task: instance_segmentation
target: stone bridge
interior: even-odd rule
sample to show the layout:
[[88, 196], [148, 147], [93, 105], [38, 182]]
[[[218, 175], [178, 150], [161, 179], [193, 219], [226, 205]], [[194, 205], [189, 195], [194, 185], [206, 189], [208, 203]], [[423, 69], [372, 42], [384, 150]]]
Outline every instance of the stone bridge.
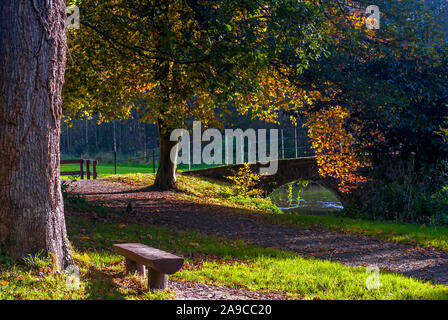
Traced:
[[[331, 178], [322, 178], [319, 174], [316, 159], [315, 157], [304, 157], [302, 158], [286, 159], [278, 160], [278, 170], [276, 174], [272, 175], [263, 175], [259, 187], [269, 193], [281, 186], [299, 180], [307, 180], [316, 183], [333, 192], [345, 207], [352, 200], [338, 190], [338, 185], [336, 180]], [[229, 165], [189, 171], [182, 173], [185, 175], [201, 177], [224, 181], [230, 181], [225, 177], [235, 175], [243, 165]], [[266, 167], [266, 165], [258, 163], [251, 164], [252, 171], [258, 173], [260, 168]]]

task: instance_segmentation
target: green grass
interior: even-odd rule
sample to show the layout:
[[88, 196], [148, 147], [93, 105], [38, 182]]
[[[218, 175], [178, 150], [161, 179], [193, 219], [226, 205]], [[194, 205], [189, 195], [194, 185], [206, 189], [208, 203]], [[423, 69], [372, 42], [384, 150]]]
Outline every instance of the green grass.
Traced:
[[448, 298], [448, 287], [434, 285], [389, 272], [381, 272], [381, 281], [384, 289], [368, 291], [364, 286], [368, 275], [363, 267], [351, 267], [343, 266], [337, 263], [310, 258], [302, 258], [294, 253], [251, 246], [239, 241], [233, 241], [211, 236], [206, 236], [193, 232], [176, 232], [168, 229], [134, 225], [122, 226], [99, 224], [93, 226], [85, 221], [78, 220], [74, 226], [73, 233], [82, 229], [89, 239], [75, 239], [81, 247], [88, 248], [95, 244], [98, 248], [109, 249], [114, 242], [139, 242], [179, 254], [197, 252], [202, 259], [188, 259], [186, 267], [172, 277], [172, 279], [196, 281], [200, 282], [254, 290], [274, 291], [287, 294], [292, 298], [353, 299], [429, 299]]
[[52, 299], [81, 299], [85, 298], [84, 289], [81, 284], [79, 289], [75, 290], [66, 285], [69, 280], [68, 274], [62, 273], [58, 274], [52, 269], [50, 259], [44, 257], [39, 254], [32, 256], [28, 256], [20, 261], [16, 262], [4, 256], [0, 256], [0, 300], [23, 299], [39, 299], [43, 300]]
[[[117, 174], [153, 173], [152, 163], [144, 164], [140, 164], [129, 162], [119, 162], [117, 166]], [[97, 168], [98, 178], [109, 176], [115, 174], [115, 167], [113, 163], [105, 163], [99, 162]], [[76, 164], [62, 164], [61, 167], [61, 171], [80, 171], [80, 165]], [[210, 165], [194, 165], [191, 169], [200, 169], [204, 168], [213, 167]], [[189, 169], [187, 165], [178, 165], [178, 172], [186, 171]], [[86, 170], [86, 166], [84, 164], [84, 170]], [[156, 167], [157, 170], [157, 164]]]
[[[141, 164], [127, 163], [125, 164], [119, 164], [117, 168], [117, 173], [121, 174], [142, 173], [153, 173], [152, 164]], [[100, 178], [112, 175], [115, 173], [115, 168], [114, 164], [104, 163], [99, 162], [97, 168], [98, 177]], [[77, 164], [65, 164], [61, 166], [61, 171], [79, 171], [81, 167]], [[84, 164], [84, 170], [86, 170], [86, 166]]]
[[[137, 275], [126, 275], [124, 265], [123, 257], [116, 255], [111, 249], [112, 243], [129, 242], [139, 242], [179, 254], [194, 254], [195, 258], [188, 258], [183, 268], [169, 279], [192, 281], [247, 289], [282, 293], [292, 299], [448, 299], [448, 286], [437, 285], [406, 277], [400, 274], [382, 271], [380, 275], [381, 289], [368, 291], [365, 284], [368, 276], [364, 267], [349, 267], [333, 262], [301, 257], [291, 252], [257, 247], [246, 244], [240, 241], [233, 241], [212, 236], [206, 236], [193, 232], [178, 232], [166, 228], [137, 225], [122, 225], [102, 223], [94, 223], [88, 219], [70, 218], [68, 222], [68, 231], [75, 250], [75, 257], [81, 272], [81, 281], [78, 288], [67, 287], [67, 276], [58, 274], [52, 270], [48, 259], [39, 258], [34, 262], [20, 262], [19, 264], [4, 260], [0, 265], [0, 299], [173, 299], [173, 293], [169, 291], [159, 291], [145, 292], [145, 281]], [[46, 275], [42, 277], [37, 276], [40, 269]]]

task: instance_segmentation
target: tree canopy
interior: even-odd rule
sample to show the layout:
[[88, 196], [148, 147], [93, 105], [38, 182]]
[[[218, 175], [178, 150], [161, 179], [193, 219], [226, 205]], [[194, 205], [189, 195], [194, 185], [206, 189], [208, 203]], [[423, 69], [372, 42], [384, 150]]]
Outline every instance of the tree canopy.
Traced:
[[[81, 29], [72, 32], [69, 36], [72, 63], [68, 67], [65, 89], [65, 114], [69, 116], [99, 114], [105, 119], [127, 116], [134, 105], [144, 115], [143, 120], [157, 123], [159, 127], [162, 153], [176, 144], [170, 146], [167, 137], [173, 128], [183, 127], [186, 119], [190, 118], [202, 121], [204, 125], [213, 124], [218, 126], [220, 117], [226, 113], [228, 100], [233, 98], [243, 113], [255, 105], [254, 111], [267, 117], [276, 103], [285, 99], [285, 92], [272, 80], [278, 73], [280, 60], [300, 73], [322, 54], [326, 40], [322, 33], [325, 19], [317, 7], [310, 2], [261, 0], [231, 1], [104, 1], [100, 2], [84, 0], [76, 2], [82, 12]], [[266, 107], [256, 103], [267, 96]], [[175, 176], [169, 181], [163, 184], [175, 184]], [[161, 168], [158, 173], [158, 178], [165, 171]], [[173, 176], [173, 169], [169, 168], [169, 175]], [[277, 72], [271, 72], [277, 66]]]
[[110, 119], [124, 114], [139, 100], [138, 108], [146, 114], [146, 120], [152, 122], [163, 120], [166, 126], [180, 127], [186, 115], [206, 122], [216, 120], [216, 113], [222, 113], [229, 98], [237, 94], [247, 97], [251, 94], [259, 94], [260, 89], [267, 84], [268, 70], [279, 57], [290, 62], [290, 67], [302, 70], [322, 52], [324, 42], [318, 26], [323, 18], [315, 6], [308, 2], [274, 1], [172, 1], [168, 2], [150, 1], [84, 1], [77, 3], [82, 13], [82, 29], [73, 31], [69, 36], [72, 60], [69, 64], [65, 89], [65, 114], [72, 117], [79, 113], [99, 113]]
[[[397, 158], [407, 162], [413, 156], [416, 171], [427, 165], [432, 166], [447, 157], [446, 135], [442, 134], [447, 125], [448, 108], [447, 73], [447, 48], [445, 43], [441, 16], [447, 13], [435, 6], [426, 6], [423, 0], [404, 1], [376, 1], [381, 11], [380, 30], [365, 29], [364, 9], [358, 10], [354, 7], [331, 6], [328, 1], [323, 8], [326, 17], [332, 21], [331, 40], [328, 50], [329, 55], [324, 55], [301, 74], [294, 74], [293, 70], [289, 70], [289, 80], [304, 92], [307, 99], [302, 109], [308, 116], [308, 124], [322, 174], [337, 177], [341, 182], [341, 188], [349, 189], [367, 180], [359, 173], [361, 169]], [[361, 8], [365, 8], [368, 2], [357, 1]]]
[[[370, 2], [329, 0], [309, 1], [170, 1], [85, 1], [76, 1], [82, 12], [82, 28], [69, 34], [71, 53], [64, 91], [65, 114], [71, 117], [99, 114], [104, 120], [128, 116], [131, 108], [136, 107], [143, 115], [142, 120], [159, 124], [161, 147], [166, 151], [177, 144], [170, 145], [167, 137], [172, 129], [184, 126], [187, 119], [201, 120], [204, 125], [220, 126], [220, 120], [228, 111], [229, 101], [241, 113], [248, 113], [267, 121], [275, 121], [278, 113], [286, 111], [294, 122], [298, 114], [305, 116], [322, 175], [340, 179], [341, 190], [347, 191], [366, 180], [359, 170], [377, 164], [391, 154], [399, 155], [402, 159], [415, 158], [417, 168], [435, 164], [445, 157], [446, 101], [447, 54], [440, 16], [446, 13], [443, 2], [385, 0], [376, 2], [381, 12], [380, 28], [376, 31], [366, 28], [365, 9]], [[172, 179], [165, 184], [175, 184], [174, 168], [168, 170]]]

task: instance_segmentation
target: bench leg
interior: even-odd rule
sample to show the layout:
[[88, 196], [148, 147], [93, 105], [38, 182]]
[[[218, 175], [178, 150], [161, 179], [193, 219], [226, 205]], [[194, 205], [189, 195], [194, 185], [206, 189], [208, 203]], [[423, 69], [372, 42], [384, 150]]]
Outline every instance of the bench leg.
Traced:
[[134, 261], [127, 258], [126, 259], [125, 263], [126, 265], [126, 272], [129, 273], [134, 273], [136, 272], [141, 275], [145, 276], [145, 269], [146, 269], [144, 265], [139, 264]]
[[163, 290], [167, 289], [168, 279], [168, 278], [167, 274], [164, 274], [157, 271], [151, 268], [148, 268], [148, 288], [151, 289], [163, 289]]

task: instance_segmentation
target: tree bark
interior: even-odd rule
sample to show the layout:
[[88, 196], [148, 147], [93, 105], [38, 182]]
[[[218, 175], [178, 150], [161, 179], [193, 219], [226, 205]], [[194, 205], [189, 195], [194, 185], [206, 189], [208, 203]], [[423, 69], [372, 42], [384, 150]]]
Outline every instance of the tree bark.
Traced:
[[28, 253], [37, 253], [43, 251], [49, 254], [56, 266], [64, 268], [73, 263], [66, 233], [63, 203], [59, 173], [59, 147], [61, 111], [61, 91], [64, 79], [66, 52], [65, 17], [65, 0], [1, 0], [0, 5], [0, 200], [0, 251], [18, 259]]
[[[171, 130], [170, 130], [163, 125], [162, 121], [159, 120], [157, 124], [159, 136], [160, 148], [160, 152], [159, 165], [156, 176], [155, 180], [154, 185], [157, 189], [164, 190], [175, 189], [177, 186], [176, 172], [177, 166], [177, 152], [179, 141], [170, 141]], [[171, 149], [176, 154], [175, 158], [173, 163], [171, 157]]]

